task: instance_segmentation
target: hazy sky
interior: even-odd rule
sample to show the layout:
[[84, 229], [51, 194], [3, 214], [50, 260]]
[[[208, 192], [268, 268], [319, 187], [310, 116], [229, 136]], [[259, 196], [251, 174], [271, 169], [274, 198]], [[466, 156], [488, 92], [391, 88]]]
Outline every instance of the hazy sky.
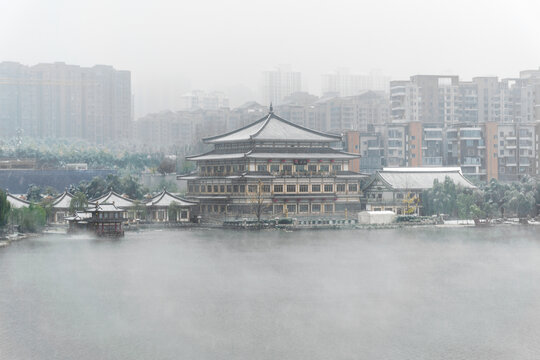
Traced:
[[155, 109], [167, 105], [167, 99], [190, 89], [223, 90], [243, 86], [258, 90], [261, 71], [286, 62], [304, 74], [305, 89], [317, 95], [320, 91], [320, 75], [345, 66], [357, 73], [365, 73], [378, 68], [395, 79], [406, 78], [413, 74], [454, 73], [465, 79], [480, 75], [517, 76], [520, 70], [540, 67], [540, 1], [412, 0], [339, 1], [246, 0], [140, 1], [90, 0], [86, 1], [34, 0], [0, 0], [0, 60], [16, 61], [30, 65], [40, 62], [60, 61], [87, 66], [105, 64], [132, 71], [133, 88], [139, 108]]

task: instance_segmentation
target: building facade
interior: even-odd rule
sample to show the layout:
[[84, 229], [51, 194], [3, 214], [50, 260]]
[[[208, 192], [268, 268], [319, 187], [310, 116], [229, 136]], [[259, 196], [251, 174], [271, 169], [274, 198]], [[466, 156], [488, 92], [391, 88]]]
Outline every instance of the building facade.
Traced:
[[261, 100], [263, 104], [272, 104], [277, 105], [281, 104], [285, 97], [302, 90], [302, 77], [300, 72], [293, 71], [290, 65], [280, 65], [274, 70], [263, 72], [262, 85], [262, 96]]
[[131, 75], [129, 71], [116, 70], [110, 66], [98, 65], [88, 68], [61, 63], [43, 64], [28, 66], [12, 62], [1, 62], [0, 67], [0, 136], [25, 136], [47, 138], [77, 138], [100, 144], [128, 139], [131, 134], [132, 113]]
[[197, 163], [197, 172], [178, 178], [188, 180], [188, 199], [199, 201], [199, 210], [202, 214], [250, 216], [281, 216], [285, 214], [292, 216], [331, 216], [337, 213], [356, 212], [361, 209], [361, 180], [367, 176], [349, 170], [349, 161], [360, 157], [356, 154], [348, 153], [334, 149], [332, 145], [341, 142], [341, 136], [328, 134], [308, 129], [283, 119], [270, 111], [266, 116], [249, 125], [228, 133], [203, 139], [208, 144], [214, 145], [214, 149], [209, 152], [186, 158]]

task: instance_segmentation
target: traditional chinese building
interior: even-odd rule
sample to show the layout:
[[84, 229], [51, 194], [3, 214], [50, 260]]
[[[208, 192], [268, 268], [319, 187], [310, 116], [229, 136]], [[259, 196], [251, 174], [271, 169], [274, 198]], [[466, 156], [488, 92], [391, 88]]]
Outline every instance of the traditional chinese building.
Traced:
[[369, 211], [392, 211], [399, 215], [404, 214], [413, 207], [411, 214], [418, 215], [421, 213], [421, 193], [425, 190], [432, 189], [435, 179], [442, 184], [446, 178], [452, 179], [453, 183], [464, 188], [471, 189], [476, 188], [468, 179], [464, 177], [460, 167], [437, 167], [433, 168], [411, 167], [405, 167], [403, 168], [386, 168], [376, 172], [366, 184], [363, 189], [364, 194], [366, 198], [366, 209]]
[[186, 158], [197, 163], [197, 171], [187, 176], [178, 176], [188, 181], [188, 198], [199, 201], [199, 210], [203, 215], [208, 214], [212, 216], [219, 214], [257, 216], [258, 211], [265, 215], [314, 216], [342, 214], [346, 211], [356, 212], [361, 209], [361, 190], [360, 181], [366, 176], [349, 170], [349, 162], [360, 156], [335, 149], [334, 145], [341, 144], [341, 136], [315, 131], [290, 122], [276, 115], [270, 107], [270, 112], [258, 121], [229, 133], [202, 139], [205, 143], [213, 145], [214, 149], [206, 153]]
[[63, 224], [67, 223], [66, 217], [70, 216], [69, 211], [70, 205], [73, 198], [72, 194], [66, 190], [53, 201], [51, 205], [51, 209], [49, 221], [50, 223], [59, 224]]
[[172, 194], [164, 190], [164, 191], [152, 198], [145, 204], [147, 208], [147, 220], [154, 222], [189, 222], [191, 217], [191, 208], [199, 205], [195, 202], [186, 200]]
[[139, 209], [137, 208], [144, 208], [144, 205], [137, 206], [137, 202], [115, 192], [111, 190], [107, 193], [97, 198], [90, 201], [92, 203], [109, 203], [113, 204], [117, 207], [125, 211], [127, 215], [127, 219], [131, 221], [139, 217], [137, 213]]

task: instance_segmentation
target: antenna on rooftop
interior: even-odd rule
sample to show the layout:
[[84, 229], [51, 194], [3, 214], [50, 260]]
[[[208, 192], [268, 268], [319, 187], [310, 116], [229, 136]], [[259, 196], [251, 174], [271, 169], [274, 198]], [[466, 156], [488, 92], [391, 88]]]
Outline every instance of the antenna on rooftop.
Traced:
[[273, 107], [272, 102], [270, 102], [269, 113], [273, 113]]

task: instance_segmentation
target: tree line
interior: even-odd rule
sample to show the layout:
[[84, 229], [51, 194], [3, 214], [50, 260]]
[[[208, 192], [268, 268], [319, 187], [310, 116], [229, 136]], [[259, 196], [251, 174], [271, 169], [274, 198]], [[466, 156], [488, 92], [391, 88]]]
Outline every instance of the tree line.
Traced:
[[424, 215], [436, 215], [445, 214], [455, 218], [467, 219], [476, 218], [488, 218], [516, 216], [521, 218], [538, 216], [537, 204], [540, 204], [540, 181], [530, 177], [524, 177], [518, 182], [507, 184], [493, 179], [486, 184], [481, 184], [478, 189], [466, 189], [455, 184], [448, 176], [443, 182], [435, 180], [432, 188], [421, 193], [422, 211]]

